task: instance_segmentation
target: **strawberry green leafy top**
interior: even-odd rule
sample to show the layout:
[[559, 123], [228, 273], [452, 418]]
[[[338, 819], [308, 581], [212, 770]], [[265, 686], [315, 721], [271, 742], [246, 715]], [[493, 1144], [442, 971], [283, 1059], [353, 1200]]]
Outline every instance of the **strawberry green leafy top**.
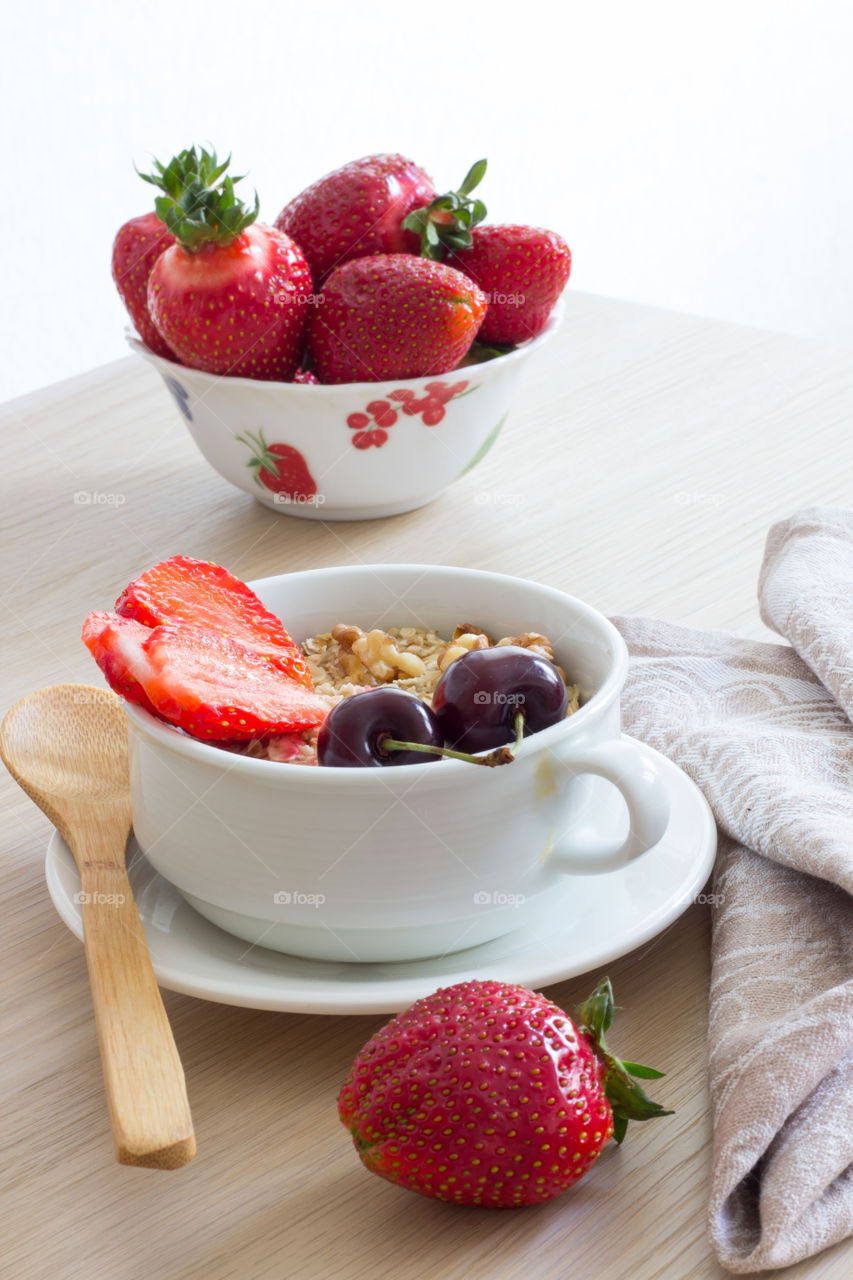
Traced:
[[421, 236], [421, 256], [438, 261], [443, 261], [445, 250], [467, 249], [472, 243], [471, 228], [484, 220], [488, 210], [481, 199], [471, 199], [471, 193], [480, 183], [486, 172], [487, 160], [481, 159], [470, 168], [458, 190], [439, 195], [427, 206], [415, 210], [404, 219], [402, 226]]
[[613, 1137], [618, 1144], [623, 1140], [629, 1120], [645, 1120], [673, 1114], [651, 1100], [637, 1082], [637, 1078], [652, 1079], [662, 1078], [664, 1073], [635, 1063], [620, 1060], [608, 1050], [604, 1037], [611, 1024], [615, 1008], [612, 987], [609, 979], [604, 978], [591, 996], [576, 1010], [575, 1020], [579, 1031], [594, 1043], [597, 1058], [604, 1065], [603, 1086], [613, 1114]]
[[225, 176], [231, 157], [220, 163], [215, 152], [193, 147], [173, 157], [166, 166], [154, 159], [154, 173], [146, 174], [137, 171], [143, 180], [157, 187], [164, 193], [155, 200], [156, 213], [180, 244], [191, 252], [207, 243], [228, 244], [257, 219], [259, 212], [259, 199], [255, 192], [254, 209], [248, 209], [234, 193], [234, 187], [243, 177]]

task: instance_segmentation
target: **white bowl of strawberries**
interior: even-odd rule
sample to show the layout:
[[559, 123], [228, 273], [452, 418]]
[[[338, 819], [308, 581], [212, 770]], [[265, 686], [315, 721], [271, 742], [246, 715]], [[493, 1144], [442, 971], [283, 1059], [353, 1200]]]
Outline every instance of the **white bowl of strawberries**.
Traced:
[[484, 160], [473, 166], [458, 190], [437, 196], [429, 175], [399, 154], [354, 161], [315, 183], [286, 205], [272, 227], [257, 222], [258, 206], [244, 207], [216, 154], [192, 148], [145, 178], [161, 190], [153, 212], [125, 223], [113, 244], [113, 276], [136, 328], [129, 344], [159, 371], [202, 454], [223, 477], [274, 510], [327, 521], [394, 515], [428, 503], [481, 459], [496, 440], [512, 405], [526, 360], [559, 323], [555, 305], [570, 275], [569, 246], [554, 232], [522, 226], [480, 226], [486, 207], [472, 193], [486, 171]]

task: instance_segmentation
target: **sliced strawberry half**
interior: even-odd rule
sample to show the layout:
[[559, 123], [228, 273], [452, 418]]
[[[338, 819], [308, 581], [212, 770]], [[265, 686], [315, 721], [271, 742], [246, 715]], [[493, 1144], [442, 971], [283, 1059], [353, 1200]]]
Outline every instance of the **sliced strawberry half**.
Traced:
[[[328, 713], [328, 703], [272, 665], [264, 656], [220, 632], [180, 623], [149, 627], [123, 616], [104, 612], [89, 614], [84, 627], [83, 637], [113, 689], [171, 722], [194, 737], [211, 741], [232, 741], [296, 732], [319, 725]], [[140, 687], [148, 703], [138, 696]]]
[[223, 633], [272, 661], [278, 668], [311, 690], [311, 674], [305, 658], [278, 618], [267, 609], [249, 587], [223, 567], [209, 562], [176, 555], [157, 564], [128, 585], [115, 604], [117, 612], [150, 628], [169, 623], [185, 623]]
[[219, 632], [182, 624], [170, 624], [153, 628], [143, 646], [150, 666], [150, 675], [141, 682], [160, 714], [195, 737], [214, 740], [243, 739], [303, 730], [320, 724], [329, 710], [327, 701], [309, 692], [302, 684], [287, 676], [256, 651]]
[[144, 689], [141, 678], [147, 667], [143, 645], [150, 632], [148, 627], [130, 619], [105, 611], [90, 612], [83, 625], [82, 638], [113, 690], [127, 700], [156, 715], [157, 711]]

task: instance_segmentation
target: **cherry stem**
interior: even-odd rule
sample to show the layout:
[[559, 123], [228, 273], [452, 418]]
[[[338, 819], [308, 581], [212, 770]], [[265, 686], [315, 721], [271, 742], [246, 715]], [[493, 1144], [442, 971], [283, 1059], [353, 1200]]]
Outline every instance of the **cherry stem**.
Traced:
[[445, 747], [438, 747], [427, 744], [398, 741], [388, 736], [381, 736], [377, 744], [382, 753], [400, 750], [417, 752], [449, 758], [488, 767], [495, 767], [510, 763], [515, 759], [522, 742], [524, 734], [524, 714], [520, 711], [516, 713], [514, 724], [516, 736], [513, 745], [500, 747], [480, 756], [461, 752]]

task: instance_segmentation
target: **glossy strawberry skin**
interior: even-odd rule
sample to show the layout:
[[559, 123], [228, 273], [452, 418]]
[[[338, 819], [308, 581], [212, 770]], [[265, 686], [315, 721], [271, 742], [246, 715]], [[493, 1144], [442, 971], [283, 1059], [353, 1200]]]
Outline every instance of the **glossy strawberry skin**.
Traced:
[[139, 684], [156, 714], [200, 740], [230, 742], [303, 730], [321, 723], [328, 711], [328, 703], [285, 675], [259, 653], [218, 632], [184, 624], [170, 624], [150, 628], [117, 614], [90, 614], [84, 625], [83, 638], [113, 689], [125, 696]]
[[316, 284], [320, 286], [332, 270], [353, 258], [377, 254], [405, 253], [418, 254], [420, 246], [418, 235], [402, 228], [402, 221], [415, 209], [428, 205], [435, 195], [431, 177], [412, 161], [398, 154], [379, 154], [352, 161], [315, 182], [287, 204], [274, 224], [299, 244], [308, 260]]
[[310, 271], [301, 250], [283, 233], [255, 223], [227, 244], [207, 243], [192, 251], [176, 244], [159, 257], [152, 270], [148, 286], [149, 309], [156, 328], [183, 364], [211, 373], [265, 380], [290, 381], [300, 366], [312, 289]]
[[174, 359], [174, 355], [154, 324], [148, 308], [147, 289], [150, 273], [159, 256], [175, 243], [175, 238], [167, 229], [156, 213], [152, 212], [129, 220], [119, 229], [114, 241], [112, 253], [112, 277], [138, 334], [149, 350], [165, 358]]
[[467, 352], [485, 315], [486, 298], [471, 280], [446, 265], [404, 254], [356, 258], [333, 272], [322, 288], [323, 301], [313, 308], [308, 329], [308, 342], [313, 364], [323, 383], [338, 383], [395, 380], [444, 373], [454, 368]]
[[169, 623], [186, 623], [220, 631], [266, 657], [288, 675], [311, 689], [310, 670], [302, 652], [287, 632], [278, 617], [270, 612], [247, 585], [220, 565], [176, 555], [156, 564], [127, 586], [116, 602], [116, 612], [149, 628]]
[[602, 1068], [591, 1045], [565, 1013], [542, 996], [517, 985], [472, 980], [440, 991], [419, 1001], [380, 1030], [360, 1052], [339, 1096], [339, 1117], [352, 1134], [361, 1159], [370, 1170], [392, 1182], [423, 1195], [460, 1204], [511, 1207], [545, 1201], [567, 1189], [587, 1171], [613, 1133], [612, 1112], [602, 1086]]
[[516, 225], [484, 225], [472, 229], [472, 247], [447, 255], [447, 263], [468, 275], [486, 294], [489, 306], [477, 339], [484, 343], [521, 343], [536, 336], [545, 328], [554, 306], [569, 278], [571, 267], [571, 252], [562, 237], [548, 230]]

